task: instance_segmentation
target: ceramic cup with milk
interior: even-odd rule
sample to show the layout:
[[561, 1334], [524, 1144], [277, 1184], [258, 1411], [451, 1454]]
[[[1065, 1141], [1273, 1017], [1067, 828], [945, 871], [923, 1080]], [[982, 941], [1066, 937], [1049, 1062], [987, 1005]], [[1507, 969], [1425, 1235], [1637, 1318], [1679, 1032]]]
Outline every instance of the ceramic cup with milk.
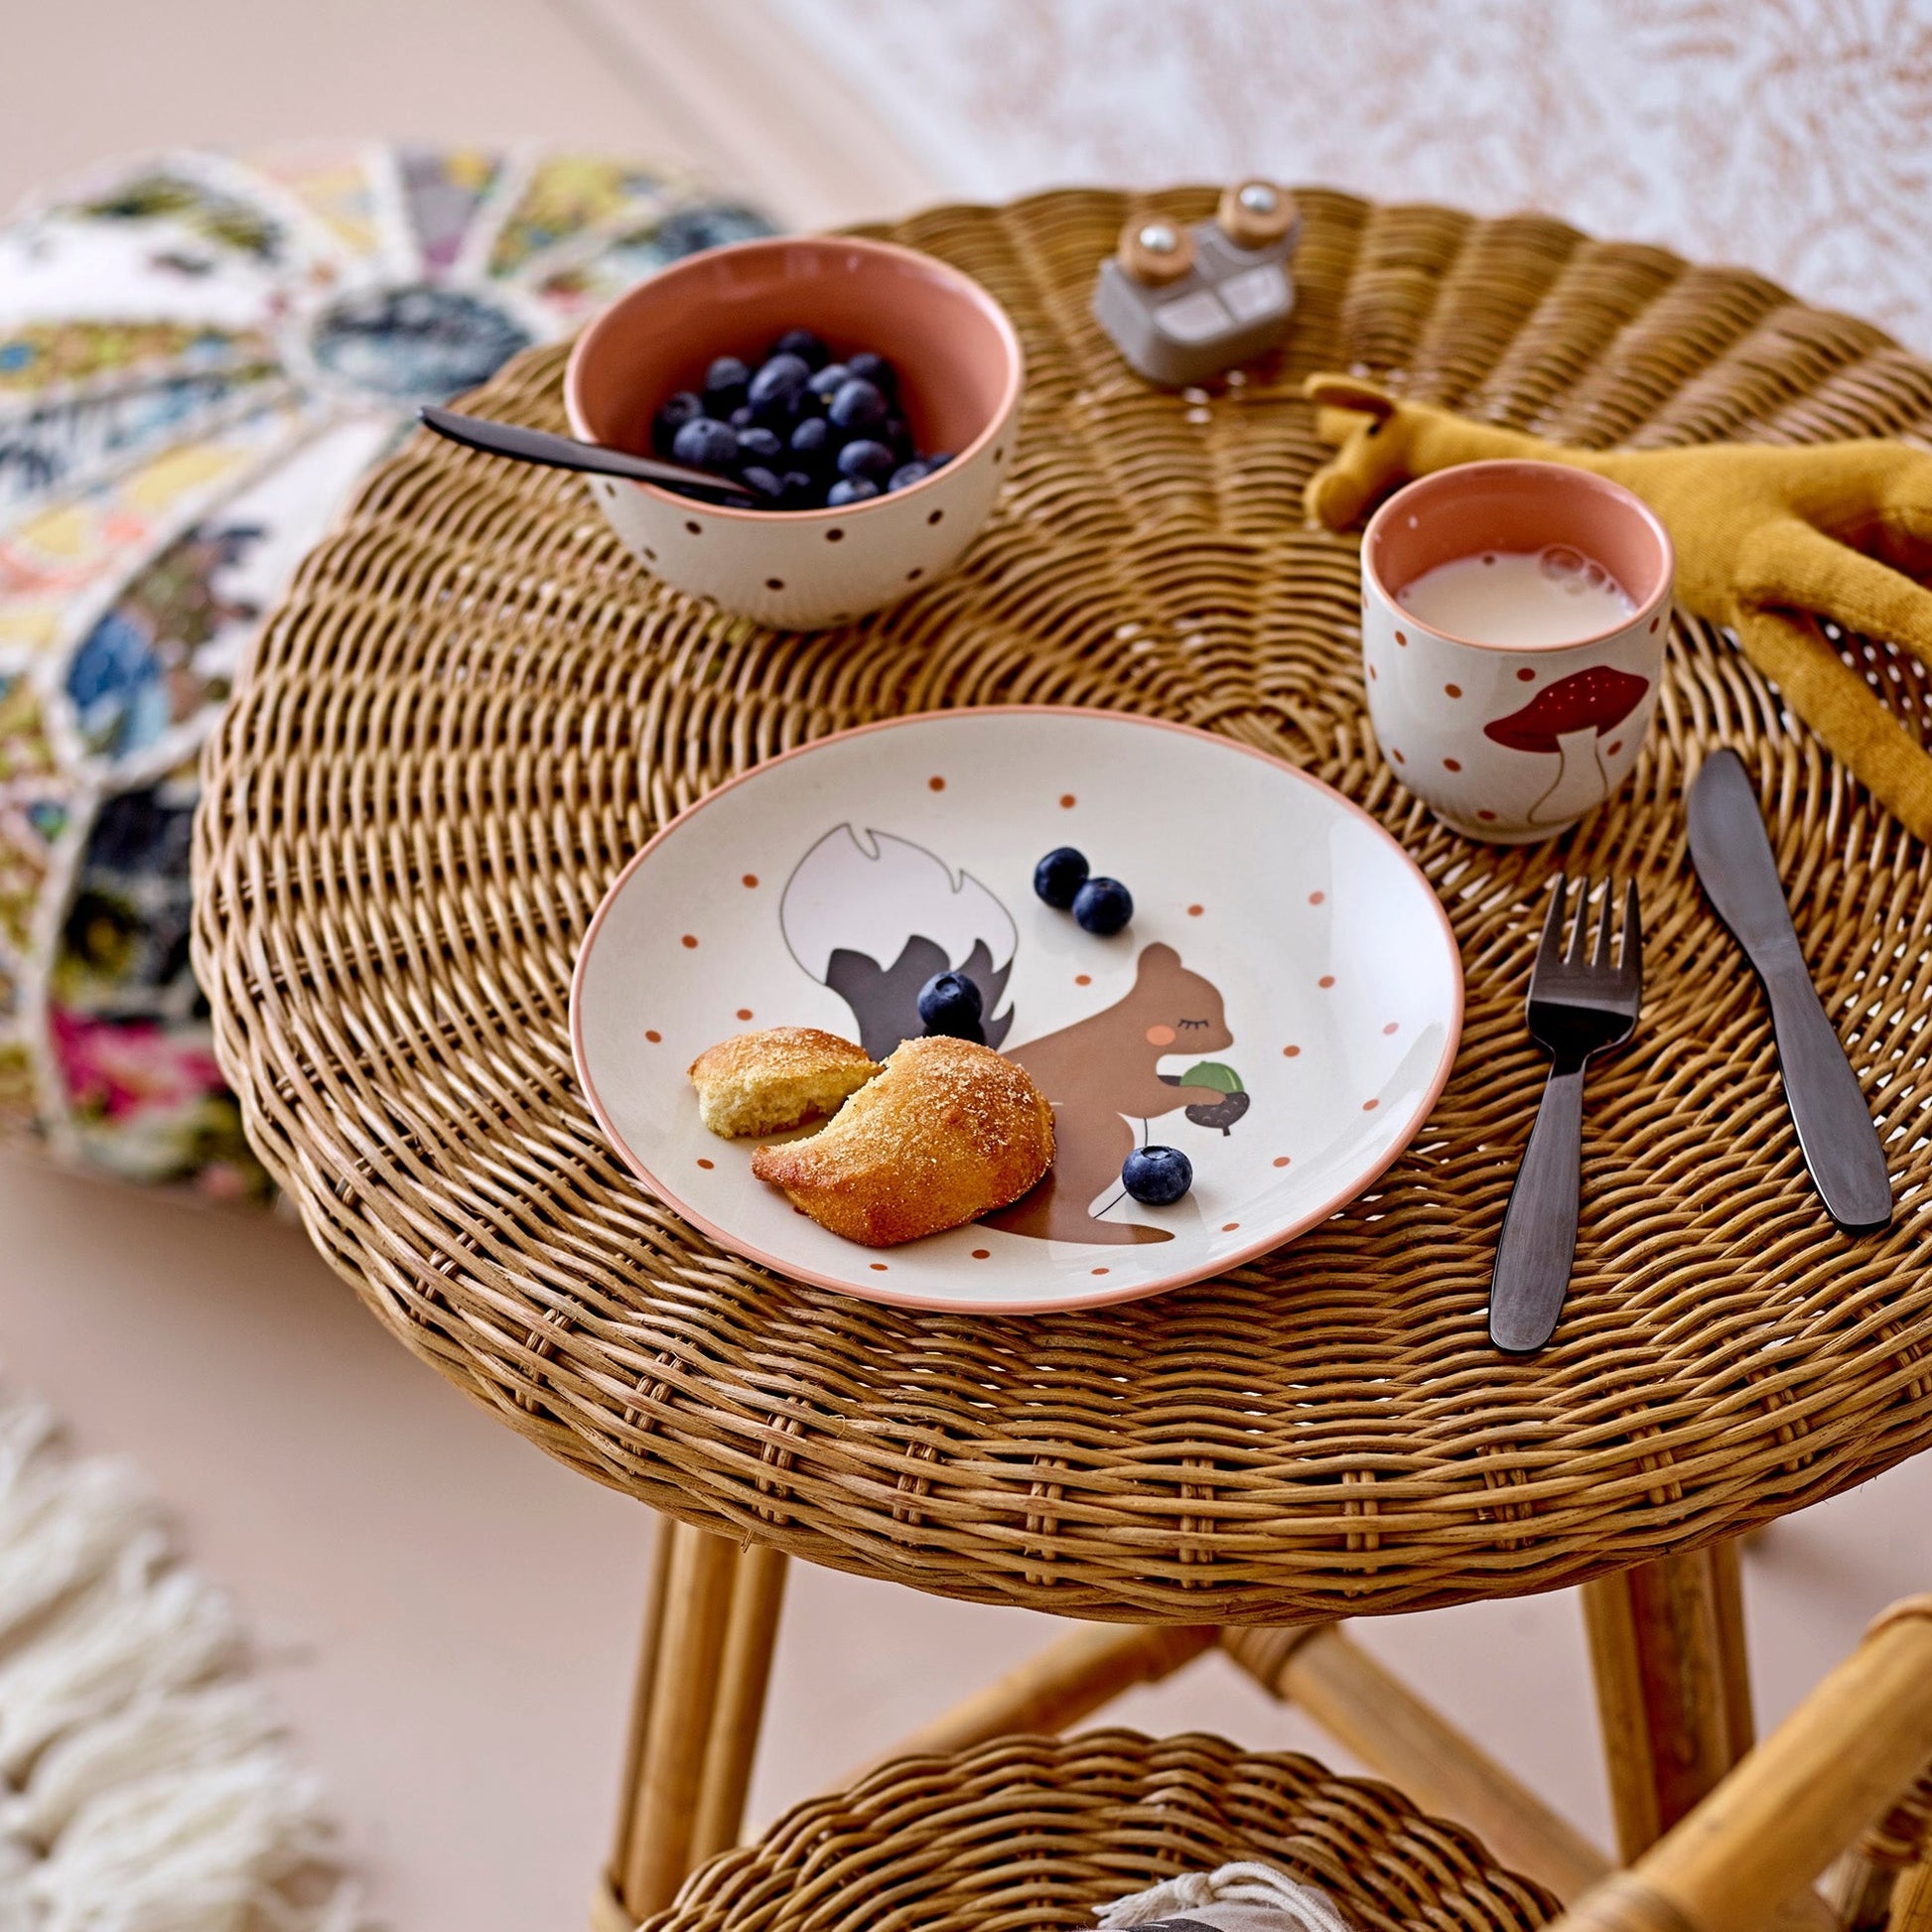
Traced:
[[1415, 481], [1390, 497], [1369, 523], [1362, 546], [1363, 639], [1369, 709], [1380, 745], [1398, 776], [1452, 828], [1473, 838], [1527, 844], [1555, 836], [1613, 793], [1627, 779], [1655, 707], [1668, 630], [1674, 562], [1669, 537], [1649, 506], [1618, 484], [1570, 466], [1498, 460], [1457, 466]]

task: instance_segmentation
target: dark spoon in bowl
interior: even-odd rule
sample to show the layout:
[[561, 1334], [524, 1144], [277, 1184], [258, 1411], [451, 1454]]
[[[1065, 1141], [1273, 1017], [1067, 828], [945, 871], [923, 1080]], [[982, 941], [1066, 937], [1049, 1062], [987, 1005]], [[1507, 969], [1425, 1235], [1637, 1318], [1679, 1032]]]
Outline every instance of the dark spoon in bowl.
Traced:
[[434, 406], [423, 406], [418, 412], [421, 423], [437, 434], [471, 449], [524, 463], [659, 484], [704, 494], [709, 499], [735, 508], [759, 508], [759, 503], [727, 478], [655, 458], [639, 456], [556, 434], [477, 417]]

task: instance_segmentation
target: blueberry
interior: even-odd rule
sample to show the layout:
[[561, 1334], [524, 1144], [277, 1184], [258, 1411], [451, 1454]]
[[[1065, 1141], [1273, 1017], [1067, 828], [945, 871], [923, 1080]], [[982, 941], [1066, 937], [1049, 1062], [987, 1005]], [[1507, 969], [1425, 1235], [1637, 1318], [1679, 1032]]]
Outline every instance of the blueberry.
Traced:
[[727, 417], [732, 410], [746, 402], [751, 372], [740, 358], [728, 355], [715, 358], [708, 367], [703, 382], [703, 397], [707, 412], [716, 417]]
[[737, 432], [741, 460], [754, 461], [771, 468], [785, 449], [785, 444], [777, 434], [767, 427], [751, 426]]
[[1148, 1205], [1167, 1205], [1178, 1200], [1189, 1191], [1192, 1183], [1192, 1166], [1187, 1156], [1178, 1150], [1163, 1145], [1135, 1149], [1127, 1158], [1121, 1172], [1122, 1184], [1134, 1199]]
[[727, 420], [734, 429], [741, 431], [753, 425], [756, 415], [748, 402], [732, 410]]
[[902, 489], [924, 480], [926, 473], [924, 467], [919, 462], [911, 462], [902, 465], [893, 472], [887, 486], [889, 493]]
[[1036, 865], [1034, 876], [1034, 889], [1037, 897], [1047, 904], [1063, 910], [1070, 908], [1080, 889], [1089, 877], [1089, 862], [1076, 848], [1062, 847], [1049, 852]]
[[897, 386], [896, 373], [891, 363], [877, 353], [870, 351], [860, 351], [847, 358], [847, 366], [854, 377], [868, 380], [887, 396], [896, 395]]
[[948, 971], [937, 975], [925, 983], [917, 997], [917, 1011], [928, 1035], [950, 1035], [985, 1043], [981, 1023], [983, 1002], [981, 990], [971, 978], [961, 973]]
[[1090, 878], [1078, 890], [1073, 900], [1072, 909], [1075, 920], [1084, 930], [1099, 936], [1108, 936], [1118, 932], [1130, 922], [1133, 912], [1133, 901], [1128, 890], [1117, 881], [1104, 878]]
[[883, 440], [887, 441], [903, 460], [910, 460], [916, 454], [908, 425], [903, 416], [890, 416], [885, 426]]
[[826, 497], [826, 506], [839, 507], [864, 501], [881, 493], [878, 484], [870, 481], [842, 478], [833, 483]]
[[652, 432], [652, 447], [659, 455], [669, 455], [677, 433], [687, 422], [698, 419], [704, 412], [702, 400], [696, 393], [687, 390], [674, 393], [661, 405], [653, 419]]
[[822, 500], [822, 484], [819, 479], [806, 472], [793, 469], [784, 472], [781, 478], [782, 488], [781, 507], [790, 510], [818, 507]]
[[793, 462], [801, 467], [818, 468], [829, 464], [834, 454], [834, 436], [830, 425], [821, 417], [806, 417], [793, 426], [788, 439], [788, 448]]
[[883, 392], [870, 380], [853, 377], [840, 386], [830, 401], [827, 413], [838, 427], [850, 430], [868, 430], [884, 423], [888, 413], [888, 406]]
[[794, 413], [795, 400], [805, 389], [810, 373], [806, 363], [796, 355], [778, 353], [763, 363], [751, 380], [747, 398], [758, 418], [766, 421], [786, 418]]
[[793, 328], [783, 333], [772, 345], [770, 355], [774, 357], [781, 354], [796, 356], [812, 370], [820, 369], [829, 359], [829, 351], [823, 341], [813, 332], [802, 328]]
[[955, 459], [953, 452], [941, 452], [924, 456], [921, 460], [928, 472], [935, 471]]
[[706, 417], [699, 417], [685, 424], [675, 435], [672, 454], [676, 461], [698, 468], [716, 471], [730, 470], [737, 460], [739, 444], [738, 433], [728, 424]]
[[830, 362], [814, 371], [807, 386], [821, 401], [828, 403], [838, 390], [850, 377], [850, 370], [844, 362]]
[[782, 494], [783, 486], [779, 476], [765, 466], [752, 465], [743, 469], [739, 474], [742, 483], [766, 506], [776, 506]]
[[882, 443], [862, 438], [847, 443], [839, 452], [837, 466], [842, 476], [883, 484], [896, 468], [896, 461], [891, 450]]

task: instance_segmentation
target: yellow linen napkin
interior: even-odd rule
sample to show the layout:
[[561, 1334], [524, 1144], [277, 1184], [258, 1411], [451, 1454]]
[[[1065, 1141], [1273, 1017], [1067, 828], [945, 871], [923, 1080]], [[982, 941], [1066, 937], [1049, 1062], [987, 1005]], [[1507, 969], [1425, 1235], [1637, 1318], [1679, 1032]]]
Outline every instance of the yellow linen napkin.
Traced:
[[1309, 378], [1304, 392], [1318, 405], [1317, 432], [1339, 450], [1306, 486], [1307, 511], [1332, 529], [1346, 528], [1377, 497], [1401, 482], [1458, 464], [1501, 457], [1565, 463], [1610, 478], [1644, 498], [1668, 528], [1677, 554], [1676, 600], [1693, 614], [1734, 631], [1743, 650], [1832, 752], [1918, 838], [1932, 841], [1932, 757], [1806, 618], [1815, 617], [1896, 644], [1932, 667], [1932, 593], [1890, 565], [1932, 560], [1932, 454], [1883, 438], [1795, 447], [1720, 444], [1644, 452], [1583, 450], [1396, 398], [1370, 382], [1323, 373]]

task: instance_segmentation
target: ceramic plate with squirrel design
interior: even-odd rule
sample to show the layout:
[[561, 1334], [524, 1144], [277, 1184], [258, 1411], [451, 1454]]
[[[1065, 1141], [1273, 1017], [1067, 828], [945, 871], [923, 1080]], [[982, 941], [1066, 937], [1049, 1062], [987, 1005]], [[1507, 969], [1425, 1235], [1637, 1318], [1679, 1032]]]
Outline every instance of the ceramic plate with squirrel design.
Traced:
[[[826, 738], [754, 769], [703, 798], [638, 853], [608, 894], [581, 948], [571, 997], [576, 1067], [597, 1117], [627, 1164], [677, 1212], [741, 1256], [789, 1276], [880, 1301], [928, 1309], [1017, 1312], [1105, 1305], [1204, 1278], [1276, 1246], [1331, 1214], [1368, 1187], [1416, 1133], [1441, 1092], [1459, 1040], [1461, 966], [1442, 905], [1414, 864], [1376, 823], [1329, 787], [1229, 740], [1121, 713], [1015, 707], [922, 715]], [[876, 1060], [916, 1032], [919, 987], [949, 968], [979, 983], [987, 1041], [1028, 1067], [1054, 1105], [1058, 1152], [1047, 1181], [988, 1219], [893, 1249], [869, 1250], [822, 1229], [750, 1172], [755, 1140], [724, 1141], [703, 1129], [686, 1069], [714, 1041], [757, 1027], [813, 1026], [860, 1041]], [[1127, 929], [1100, 939], [1034, 895], [1033, 868], [1046, 851], [1070, 844], [1134, 895]], [[1192, 1191], [1167, 1208], [1137, 1205], [1120, 1186], [1122, 1161], [1141, 1144], [1177, 1146], [1193, 1164]]]

